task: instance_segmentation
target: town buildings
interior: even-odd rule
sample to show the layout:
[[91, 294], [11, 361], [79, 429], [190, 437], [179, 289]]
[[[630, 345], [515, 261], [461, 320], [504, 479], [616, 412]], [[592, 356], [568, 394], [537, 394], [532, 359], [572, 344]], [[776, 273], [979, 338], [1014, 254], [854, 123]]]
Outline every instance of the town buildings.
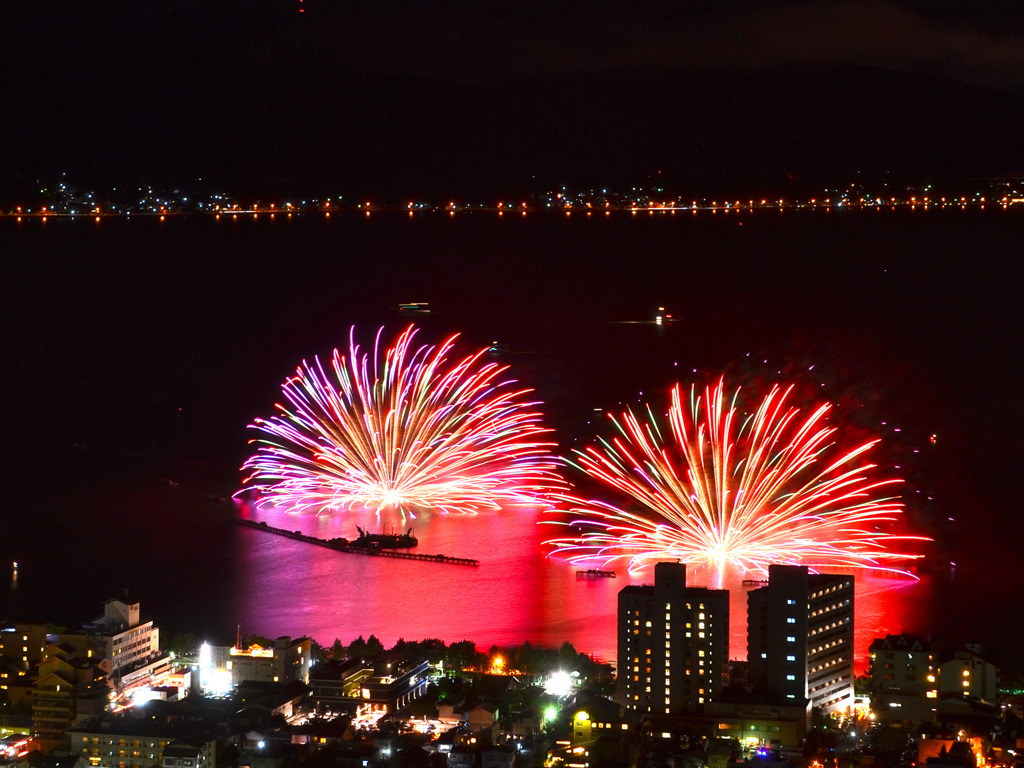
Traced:
[[709, 703], [722, 690], [728, 654], [729, 626], [729, 591], [686, 586], [686, 568], [685, 564], [664, 562], [655, 564], [655, 580], [653, 585], [624, 587], [618, 595], [618, 667], [617, 700], [628, 709], [639, 713], [658, 714], [679, 713]]
[[139, 603], [130, 603], [117, 597], [105, 602], [103, 615], [82, 627], [84, 632], [99, 639], [102, 656], [110, 661], [112, 679], [119, 680], [126, 672], [135, 668], [142, 662], [151, 660], [159, 654], [159, 631], [152, 619], [142, 617]]
[[938, 649], [934, 643], [922, 637], [908, 634], [890, 635], [873, 640], [869, 647], [869, 682], [872, 709], [880, 719], [890, 720], [924, 722], [933, 720], [937, 711], [938, 699]]
[[69, 633], [45, 623], [18, 623], [0, 632], [0, 702], [23, 715], [35, 745], [44, 752], [66, 752], [68, 748], [67, 733], [71, 729], [106, 712], [152, 698], [174, 698], [188, 690], [191, 675], [174, 670], [171, 657], [159, 649], [159, 632], [153, 621], [141, 615], [139, 603], [118, 597], [105, 602], [103, 614]]
[[767, 585], [748, 593], [748, 665], [750, 681], [756, 690], [771, 700], [797, 702], [807, 699], [811, 705], [828, 711], [845, 709], [854, 703], [854, 580], [851, 575], [811, 574], [806, 566], [770, 565]]
[[193, 733], [176, 739], [165, 746], [162, 753], [161, 768], [216, 768], [217, 741], [206, 734], [197, 734]]
[[216, 768], [216, 742], [212, 735], [195, 732], [183, 733], [183, 729], [163, 723], [155, 723], [145, 720], [92, 721], [69, 731], [70, 754], [79, 756], [96, 768]]
[[318, 712], [334, 712], [352, 710], [357, 717], [394, 712], [425, 695], [428, 683], [428, 663], [424, 661], [413, 663], [396, 659], [367, 661], [356, 659], [343, 661], [329, 660], [317, 665], [309, 674], [313, 702]]
[[85, 718], [98, 715], [106, 710], [111, 699], [106, 668], [101, 659], [81, 654], [72, 645], [56, 641], [47, 646], [43, 660], [38, 665], [32, 695], [32, 719], [34, 740], [41, 751], [48, 752], [67, 746], [65, 735], [68, 729]]
[[[715, 700], [721, 692], [728, 651], [729, 617], [728, 591], [687, 587], [684, 563], [657, 563], [653, 586], [626, 586], [618, 595], [618, 701], [631, 710], [651, 714], [688, 713]], [[843, 709], [853, 704], [853, 577], [811, 573], [803, 566], [771, 565], [767, 585], [748, 593], [748, 661], [750, 682], [765, 701], [804, 707], [806, 702], [829, 711]]]
[[42, 660], [46, 645], [50, 642], [50, 633], [48, 625], [39, 623], [18, 623], [11, 627], [0, 630], [0, 656], [5, 662], [4, 666], [10, 665], [15, 671], [15, 675], [24, 675], [36, 664]]
[[879, 720], [917, 723], [928, 722], [933, 723], [958, 717], [974, 708], [994, 706], [997, 702], [997, 668], [983, 658], [979, 647], [971, 645], [954, 650], [943, 649], [938, 642], [915, 635], [903, 633], [874, 639], [869, 648], [869, 675], [872, 709]]
[[224, 693], [244, 683], [250, 682], [283, 683], [297, 681], [308, 684], [311, 665], [311, 639], [307, 637], [297, 638], [282, 636], [265, 646], [255, 642], [243, 647], [240, 639], [234, 646], [213, 646], [205, 643], [200, 650], [199, 668], [203, 689], [209, 693]]
[[995, 704], [997, 699], [997, 668], [981, 656], [981, 648], [977, 646], [968, 646], [943, 659], [939, 668], [939, 697], [956, 697], [975, 700], [987, 704]]

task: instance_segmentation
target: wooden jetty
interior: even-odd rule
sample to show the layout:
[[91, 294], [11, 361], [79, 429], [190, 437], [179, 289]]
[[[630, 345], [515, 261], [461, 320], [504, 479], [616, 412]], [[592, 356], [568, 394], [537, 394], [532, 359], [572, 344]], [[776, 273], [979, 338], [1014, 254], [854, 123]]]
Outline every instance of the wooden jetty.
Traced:
[[345, 538], [323, 539], [297, 532], [271, 526], [266, 523], [237, 517], [235, 522], [239, 525], [330, 549], [340, 553], [397, 559], [409, 560], [475, 567], [479, 567], [479, 560], [466, 558], [453, 557], [441, 554], [427, 554], [393, 550], [370, 546], [356, 546]]

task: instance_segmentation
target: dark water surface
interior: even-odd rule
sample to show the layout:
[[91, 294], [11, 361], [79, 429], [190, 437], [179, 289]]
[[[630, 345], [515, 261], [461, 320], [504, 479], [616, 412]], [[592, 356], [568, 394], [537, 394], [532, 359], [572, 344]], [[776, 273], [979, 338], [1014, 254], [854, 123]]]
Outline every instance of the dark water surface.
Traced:
[[[497, 338], [512, 375], [535, 388], [564, 448], [588, 439], [595, 410], [643, 398], [660, 403], [672, 381], [704, 381], [725, 369], [744, 382], [797, 374], [838, 402], [836, 421], [884, 436], [883, 458], [907, 479], [908, 522], [935, 539], [920, 584], [875, 576], [858, 580], [857, 650], [878, 633], [911, 629], [984, 642], [998, 663], [1011, 664], [1022, 628], [1019, 475], [1024, 410], [1019, 384], [1024, 217], [1019, 211], [928, 211], [583, 217], [399, 216], [217, 221], [205, 218], [0, 223], [0, 251], [5, 271], [3, 562], [19, 561], [18, 577], [3, 594], [0, 617], [71, 622], [99, 612], [102, 601], [127, 587], [167, 632], [190, 631], [225, 639], [242, 632], [309, 634], [322, 643], [374, 633], [385, 642], [428, 636], [492, 643], [569, 641], [604, 658], [613, 657], [615, 596], [628, 578], [577, 582], [572, 566], [544, 558], [535, 512], [518, 510], [466, 519], [428, 516], [414, 522], [421, 550], [481, 559], [480, 569], [346, 556], [232, 525], [235, 504], [209, 500], [237, 490], [252, 417], [269, 414], [283, 380], [301, 359], [345, 344], [352, 324], [367, 347], [381, 323], [396, 331], [414, 319], [430, 343], [461, 331], [466, 353]], [[280, 524], [320, 535], [354, 536], [354, 519], [297, 518]], [[743, 657], [743, 589], [734, 587], [732, 655]], [[394, 308], [410, 300], [430, 302], [431, 314], [408, 319]], [[668, 329], [644, 322], [662, 305], [680, 319]]]

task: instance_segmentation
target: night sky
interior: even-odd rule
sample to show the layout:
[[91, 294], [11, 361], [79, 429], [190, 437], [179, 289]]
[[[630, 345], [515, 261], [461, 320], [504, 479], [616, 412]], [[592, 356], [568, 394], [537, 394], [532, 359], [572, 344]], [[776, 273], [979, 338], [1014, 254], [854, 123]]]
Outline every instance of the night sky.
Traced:
[[1024, 160], [1024, 16], [1014, 2], [731, 2], [577, 3], [342, 3], [329, 0], [176, 0], [167, 2], [37, 0], [7, 5], [0, 40], [5, 89], [0, 172], [34, 175], [67, 171], [92, 184], [201, 178], [237, 194], [345, 193], [396, 198], [426, 196], [490, 197], [562, 184], [640, 184], [654, 171], [686, 191], [777, 187], [785, 181], [832, 182], [857, 171], [928, 179], [1021, 172]]

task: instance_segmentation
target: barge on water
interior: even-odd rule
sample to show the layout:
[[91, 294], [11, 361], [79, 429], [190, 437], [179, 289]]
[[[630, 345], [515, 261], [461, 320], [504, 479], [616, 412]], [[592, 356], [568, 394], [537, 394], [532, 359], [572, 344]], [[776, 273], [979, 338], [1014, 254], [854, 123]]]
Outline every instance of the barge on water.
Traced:
[[576, 570], [576, 579], [612, 578], [616, 578], [616, 572], [612, 570], [588, 569], [586, 570]]
[[349, 547], [355, 547], [387, 549], [404, 549], [413, 548], [418, 545], [418, 539], [412, 535], [412, 528], [408, 529], [406, 534], [393, 533], [372, 534], [357, 525], [359, 537], [350, 543]]
[[378, 547], [358, 546], [344, 538], [322, 539], [304, 534], [300, 531], [292, 531], [271, 526], [266, 523], [244, 518], [236, 518], [235, 522], [239, 525], [330, 549], [340, 553], [439, 563], [443, 564], [479, 567], [479, 559], [453, 557], [441, 554], [428, 554], [400, 551]]

